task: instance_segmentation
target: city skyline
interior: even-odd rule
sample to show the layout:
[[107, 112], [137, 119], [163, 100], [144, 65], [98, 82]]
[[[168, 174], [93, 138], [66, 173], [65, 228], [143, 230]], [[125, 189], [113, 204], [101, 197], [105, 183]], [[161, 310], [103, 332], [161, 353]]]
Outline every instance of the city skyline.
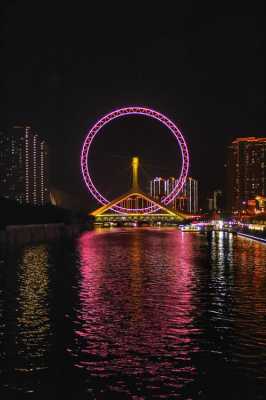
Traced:
[[[60, 171], [59, 164], [54, 162], [59, 159], [55, 158], [52, 160], [50, 160], [52, 167], [51, 171], [56, 171], [57, 173], [51, 172], [50, 177], [51, 183], [56, 189], [63, 190], [69, 193], [77, 194], [80, 198], [83, 204], [86, 199], [86, 195], [89, 204], [92, 208], [94, 203], [91, 203], [91, 199], [87, 195], [86, 188], [84, 191], [84, 185], [80, 184], [71, 185], [71, 187], [60, 180], [60, 174], [57, 172]], [[227, 179], [228, 174], [227, 170], [228, 156], [228, 147], [240, 138], [234, 136], [232, 142], [228, 143], [226, 147], [222, 151], [224, 154], [224, 158], [222, 164], [222, 168], [223, 172], [221, 178], [221, 180], [217, 183], [212, 184], [212, 191], [219, 190], [218, 188], [222, 188], [223, 192], [227, 190], [228, 186]], [[125, 168], [130, 162], [131, 153], [136, 153], [136, 151], [128, 152], [128, 146], [124, 155], [119, 154], [118, 156], [112, 154], [108, 154], [112, 158], [117, 156], [116, 165], [116, 170], [111, 172], [119, 173], [120, 168], [119, 164], [122, 160], [123, 167]], [[210, 189], [211, 188], [205, 184], [210, 179], [208, 174], [201, 183], [201, 190], [200, 197], [201, 207], [205, 209], [205, 205]], [[170, 170], [175, 171], [175, 168], [173, 168], [173, 160], [169, 161], [168, 159], [168, 167], [166, 163], [162, 171], [168, 168], [168, 173], [163, 173], [162, 176], [170, 176], [175, 174], [173, 173], [169, 173]], [[100, 145], [102, 148], [106, 149], [112, 141], [112, 137], [109, 135], [105, 144], [105, 140], [104, 139]], [[157, 138], [165, 140], [164, 134], [159, 130], [156, 134]], [[15, 124], [11, 127], [6, 129], [2, 129], [2, 132], [6, 132], [11, 131], [15, 127], [20, 125]], [[149, 172], [150, 177], [158, 175], [157, 172], [152, 172], [153, 167], [151, 163], [151, 169]], [[57, 152], [55, 148], [51, 148], [50, 154], [54, 157]], [[255, 136], [248, 134], [242, 138], [245, 140]], [[257, 136], [256, 139], [259, 140], [265, 140], [264, 136]], [[72, 165], [72, 169], [77, 169], [77, 164]], [[96, 175], [101, 176], [101, 171], [96, 171]], [[124, 190], [124, 186], [120, 186], [119, 191]], [[117, 135], [118, 138], [122, 136], [120, 131]], [[154, 162], [155, 160], [148, 159], [148, 167], [150, 161]], [[169, 139], [167, 139], [166, 146], [170, 145], [169, 144]], [[111, 127], [110, 131], [114, 133], [114, 129]], [[81, 143], [79, 143], [79, 152], [81, 149]], [[192, 171], [194, 169], [190, 167], [190, 176]], [[190, 151], [193, 155], [193, 149], [189, 148]], [[160, 142], [158, 139], [158, 147], [160, 147]], [[105, 150], [103, 154], [110, 153]], [[139, 136], [141, 136], [143, 132], [139, 132]], [[186, 137], [186, 139], [189, 143], [189, 138]], [[145, 160], [142, 160], [142, 161], [145, 166]], [[116, 186], [117, 182], [114, 182], [114, 186]], [[197, 178], [200, 175], [196, 173]], [[63, 156], [67, 157], [67, 153]], [[193, 165], [193, 158], [192, 160], [192, 167]], [[215, 168], [218, 166], [216, 163]], [[125, 180], [123, 184], [125, 185]], [[42, 135], [42, 137], [46, 135]], [[173, 152], [172, 157], [173, 159]]]
[[[265, 169], [265, 149], [266, 138], [260, 137], [256, 137], [246, 136], [248, 137], [235, 138], [232, 142], [228, 147], [229, 151], [227, 158], [225, 167], [226, 167], [225, 179], [224, 192], [217, 188], [213, 192], [213, 198], [209, 197], [204, 192], [204, 197], [200, 196], [201, 200], [200, 206], [202, 210], [226, 210], [230, 212], [230, 210], [238, 210], [247, 208], [248, 200], [253, 200], [257, 196], [265, 196], [265, 176], [266, 178]], [[12, 151], [14, 162], [20, 169], [23, 162], [22, 157], [19, 163], [19, 153], [27, 154], [22, 150], [23, 144], [25, 140], [24, 135], [32, 137], [34, 142], [30, 147], [33, 155], [33, 146], [35, 152], [37, 148], [35, 141], [36, 139], [41, 146], [45, 146], [41, 150], [40, 157], [42, 157], [42, 163], [44, 163], [43, 155], [41, 153], [45, 154], [45, 163], [47, 167], [45, 165], [45, 178], [46, 184], [47, 189], [44, 189], [43, 183], [38, 191], [38, 199], [40, 194], [41, 198], [40, 201], [36, 199], [35, 200], [36, 194], [30, 193], [31, 201], [26, 197], [25, 190], [21, 187], [15, 190], [22, 193], [18, 194], [5, 194], [4, 186], [2, 181], [2, 190], [3, 196], [9, 198], [17, 200], [21, 203], [26, 202], [34, 204], [44, 204], [50, 202], [53, 195], [52, 191], [48, 190], [48, 180], [50, 181], [51, 176], [55, 175], [56, 171], [50, 171], [49, 175], [48, 172], [47, 144], [42, 139], [41, 141], [36, 133], [34, 135], [32, 128], [29, 126], [22, 127], [15, 125], [11, 130], [7, 131], [2, 131], [2, 150], [5, 151], [3, 146], [4, 144], [3, 140], [7, 139], [8, 150], [9, 148], [11, 153], [11, 147], [16, 147], [16, 151]], [[263, 154], [259, 153], [257, 158], [253, 154], [254, 153], [253, 148], [251, 150], [253, 151], [252, 155], [252, 161], [255, 157], [257, 164], [255, 165], [257, 172], [261, 171], [259, 176], [252, 175], [257, 181], [258, 190], [254, 189], [252, 197], [246, 193], [245, 196], [242, 193], [241, 201], [238, 205], [238, 208], [236, 205], [233, 207], [228, 204], [232, 204], [232, 200], [229, 200], [230, 196], [232, 197], [232, 189], [230, 189], [230, 181], [234, 179], [233, 176], [235, 176], [232, 169], [234, 167], [232, 163], [232, 149], [237, 145], [245, 145], [246, 143], [249, 147], [252, 144], [256, 146], [265, 146], [261, 149], [263, 150]], [[169, 190], [167, 191], [165, 186], [167, 179], [169, 188], [171, 185], [171, 179], [175, 181], [177, 179], [174, 177], [168, 177], [167, 174], [162, 177], [156, 177], [152, 178], [154, 181], [160, 179], [163, 183], [164, 193], [169, 192]], [[12, 158], [10, 158], [10, 162], [5, 166], [3, 162], [5, 161], [3, 152], [1, 157], [2, 163], [1, 170], [4, 171], [3, 168], [13, 168], [10, 163], [12, 163]], [[31, 169], [35, 171], [37, 163], [34, 156], [32, 160], [33, 164], [28, 166], [28, 170]], [[198, 203], [199, 195], [197, 193], [197, 206], [193, 207], [193, 211], [191, 207], [188, 207], [187, 211], [190, 212], [197, 212], [195, 210], [199, 208]], [[245, 162], [242, 167], [240, 167], [239, 171], [243, 170], [243, 175], [245, 167], [246, 169], [245, 175], [252, 174], [247, 168]], [[73, 194], [66, 192], [65, 193], [61, 191], [60, 197], [64, 198], [66, 196], [75, 198]], [[186, 206], [180, 201], [178, 207], [175, 203], [175, 207], [181, 211]], [[89, 193], [87, 193], [88, 210], [92, 207], [88, 205], [90, 204], [92, 199]], [[151, 179], [146, 192], [152, 194], [151, 183]], [[58, 195], [60, 189], [53, 187], [53, 189], [57, 194], [58, 201], [60, 202]], [[77, 196], [74, 201], [76, 209], [77, 205], [79, 203], [79, 199]], [[35, 182], [36, 187], [36, 177], [32, 176], [30, 180]], [[186, 192], [186, 185], [185, 185], [182, 192], [179, 197]], [[79, 207], [84, 209], [84, 202], [80, 201], [81, 206]], [[16, 130], [23, 132], [22, 136], [15, 132]], [[154, 197], [158, 200], [162, 198], [159, 195]], [[70, 204], [74, 202], [68, 200], [67, 203]], [[44, 179], [44, 173], [43, 171], [42, 176], [43, 177], [39, 179]], [[27, 187], [28, 187], [27, 192], [29, 192], [29, 181]], [[125, 178], [129, 181], [129, 175]], [[23, 180], [26, 182], [26, 175]], [[222, 203], [221, 202], [221, 196], [223, 196]], [[246, 178], [248, 182], [251, 179]], [[242, 207], [245, 202], [246, 206]], [[2, 174], [2, 178], [6, 174]], [[219, 206], [217, 205], [217, 201], [219, 202]], [[192, 179], [194, 181], [190, 176], [188, 179]], [[24, 161], [25, 167], [26, 168], [26, 164]], [[218, 198], [219, 195], [219, 201], [217, 200]], [[10, 146], [8, 144], [10, 141]], [[232, 182], [231, 186], [234, 184]], [[145, 184], [143, 187], [147, 186]], [[44, 190], [46, 192], [44, 195]], [[21, 142], [21, 145], [18, 144]], [[16, 157], [16, 161], [14, 157]], [[43, 188], [41, 191], [41, 187]], [[239, 205], [240, 203], [241, 207]]]
[[[115, 108], [131, 104], [149, 106], [162, 112], [175, 121], [187, 139], [192, 161], [190, 174], [201, 182], [201, 190], [206, 198], [210, 186], [212, 190], [224, 185], [225, 176], [226, 148], [234, 138], [245, 136], [265, 136], [264, 86], [263, 15], [259, 8], [243, 9], [241, 15], [232, 9], [230, 14], [216, 12], [190, 2], [180, 6], [178, 22], [169, 12], [166, 19], [159, 13], [150, 18], [154, 10], [133, 11], [122, 18], [112, 12], [101, 19], [91, 18], [88, 25], [86, 7], [72, 10], [65, 5], [63, 10], [55, 5], [50, 10], [48, 1], [45, 6], [30, 1], [25, 4], [11, 4], [5, 8], [5, 24], [3, 28], [2, 62], [3, 96], [6, 100], [1, 107], [1, 123], [3, 127], [18, 124], [32, 125], [51, 146], [51, 163], [58, 173], [51, 184], [86, 198], [86, 190], [79, 182], [79, 156], [81, 144], [87, 131], [98, 118]], [[115, 153], [129, 158], [137, 154], [142, 155], [133, 140], [134, 131], [129, 128], [121, 153]], [[160, 146], [157, 142], [161, 134], [152, 124], [148, 129], [146, 124], [139, 123], [138, 130], [151, 132], [154, 138], [152, 145], [157, 156]], [[99, 174], [103, 176], [111, 161], [103, 156], [103, 162], [97, 168]], [[151, 148], [151, 141], [149, 135], [143, 135], [141, 147]], [[127, 127], [117, 126], [118, 134], [116, 146], [120, 145], [119, 141]], [[165, 149], [160, 162], [172, 165]], [[157, 159], [151, 151], [147, 156], [148, 161], [155, 164]], [[113, 131], [109, 130], [110, 136], [114, 138]], [[134, 151], [128, 152], [129, 144]], [[136, 30], [135, 19], [139, 23]], [[97, 15], [91, 10], [90, 15]], [[121, 186], [117, 191], [125, 189]]]

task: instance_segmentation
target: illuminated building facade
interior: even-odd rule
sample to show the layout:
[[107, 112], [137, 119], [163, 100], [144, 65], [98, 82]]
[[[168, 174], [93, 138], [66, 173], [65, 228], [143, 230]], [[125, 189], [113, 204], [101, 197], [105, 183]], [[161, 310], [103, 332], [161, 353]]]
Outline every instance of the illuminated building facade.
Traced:
[[35, 205], [43, 205], [49, 202], [48, 172], [48, 151], [47, 144], [29, 127], [14, 127], [10, 133], [0, 132], [0, 190], [1, 196], [7, 198], [19, 201], [21, 203], [27, 203]]
[[165, 195], [166, 194], [165, 189], [165, 179], [164, 179], [160, 177], [157, 177], [150, 181], [150, 195], [155, 199], [158, 201], [160, 201]]
[[12, 135], [9, 135], [2, 131], [0, 133], [0, 196], [6, 198], [13, 199], [21, 203], [23, 200], [23, 189], [24, 185], [23, 172], [23, 159], [22, 146], [23, 142], [21, 138], [16, 138]]
[[258, 196], [265, 196], [266, 192], [266, 138], [247, 137], [245, 138], [236, 138], [229, 147], [227, 170], [227, 195], [228, 193], [227, 206], [229, 211], [235, 212], [247, 209], [250, 200], [254, 199]]
[[[177, 211], [181, 211], [193, 214], [198, 212], [198, 181], [190, 177], [188, 177], [183, 188], [182, 192], [177, 196], [171, 206]], [[150, 181], [150, 196], [154, 198], [159, 202], [163, 197], [168, 195], [173, 189], [176, 184], [176, 178], [172, 177], [168, 178], [157, 177]]]
[[220, 211], [222, 207], [221, 206], [222, 191], [220, 190], [216, 190], [212, 193], [212, 197], [210, 197], [207, 199], [208, 203], [208, 210], [211, 211]]

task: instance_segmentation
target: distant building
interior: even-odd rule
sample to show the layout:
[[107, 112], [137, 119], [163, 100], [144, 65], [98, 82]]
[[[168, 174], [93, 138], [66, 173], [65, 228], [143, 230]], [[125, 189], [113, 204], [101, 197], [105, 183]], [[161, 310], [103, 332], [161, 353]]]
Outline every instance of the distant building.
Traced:
[[157, 177], [150, 181], [150, 195], [155, 199], [158, 201], [160, 201], [165, 195], [165, 179], [161, 177]]
[[229, 147], [227, 170], [227, 209], [232, 212], [246, 209], [249, 201], [254, 199], [258, 196], [265, 196], [266, 192], [266, 138], [246, 137], [235, 139]]
[[257, 196], [255, 199], [256, 203], [255, 210], [256, 208], [256, 213], [265, 213], [266, 211], [266, 196]]
[[176, 184], [176, 179], [175, 177], [172, 177], [165, 179], [164, 184], [165, 191], [165, 195], [169, 195], [175, 186]]
[[22, 203], [27, 203], [35, 205], [43, 205], [49, 202], [49, 182], [48, 159], [48, 150], [46, 142], [39, 137], [30, 127], [15, 127], [9, 132], [0, 132], [0, 195], [3, 197], [16, 200]]
[[197, 213], [198, 211], [198, 181], [190, 177], [186, 179], [186, 182], [184, 187], [183, 194], [186, 198], [187, 196], [187, 211], [190, 213]]
[[[188, 213], [198, 213], [198, 181], [188, 176], [182, 191], [170, 206], [178, 211], [182, 211]], [[150, 196], [157, 200], [157, 201], [161, 201], [164, 197], [170, 194], [177, 182], [176, 178], [172, 177], [168, 178], [157, 177], [150, 181]]]
[[212, 194], [207, 200], [208, 204], [208, 210], [211, 211], [221, 211], [222, 206], [221, 203], [222, 195], [222, 191], [220, 190], [214, 190]]
[[207, 199], [208, 205], [208, 211], [213, 211], [214, 209], [214, 199], [211, 197]]
[[12, 135], [9, 135], [5, 132], [1, 131], [0, 134], [0, 196], [3, 197], [16, 200], [22, 203], [23, 199], [23, 178], [22, 147], [22, 140], [16, 138]]

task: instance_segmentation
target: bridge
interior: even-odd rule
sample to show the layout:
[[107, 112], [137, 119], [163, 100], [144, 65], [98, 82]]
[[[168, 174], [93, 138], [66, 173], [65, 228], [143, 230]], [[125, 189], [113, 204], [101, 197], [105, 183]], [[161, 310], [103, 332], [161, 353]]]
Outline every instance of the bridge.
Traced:
[[142, 191], [139, 184], [138, 174], [139, 166], [139, 157], [132, 157], [132, 184], [130, 190], [126, 193], [116, 198], [109, 203], [102, 206], [89, 214], [94, 217], [96, 224], [121, 224], [126, 225], [143, 224], [147, 224], [151, 225], [156, 224], [162, 224], [173, 225], [192, 218], [191, 216], [177, 211], [157, 201]]
[[[105, 115], [91, 127], [87, 134], [82, 147], [81, 158], [81, 169], [83, 178], [88, 190], [91, 194], [102, 206], [89, 214], [94, 217], [97, 224], [128, 224], [145, 223], [152, 224], [156, 223], [171, 224], [176, 224], [182, 221], [194, 219], [196, 216], [188, 215], [177, 211], [170, 206], [174, 201], [177, 196], [182, 190], [186, 180], [189, 168], [189, 154], [186, 142], [181, 132], [174, 122], [161, 113], [150, 108], [139, 106], [130, 106], [117, 109]], [[181, 152], [181, 156], [182, 164], [179, 177], [176, 184], [170, 193], [163, 198], [159, 202], [143, 192], [139, 185], [138, 178], [139, 161], [138, 157], [133, 157], [132, 162], [132, 182], [131, 189], [126, 193], [118, 197], [111, 202], [104, 197], [96, 187], [92, 179], [88, 166], [89, 151], [92, 143], [95, 138], [100, 132], [102, 128], [114, 120], [120, 118], [127, 116], [136, 116], [136, 115], [154, 119], [158, 121], [170, 131], [177, 143]]]

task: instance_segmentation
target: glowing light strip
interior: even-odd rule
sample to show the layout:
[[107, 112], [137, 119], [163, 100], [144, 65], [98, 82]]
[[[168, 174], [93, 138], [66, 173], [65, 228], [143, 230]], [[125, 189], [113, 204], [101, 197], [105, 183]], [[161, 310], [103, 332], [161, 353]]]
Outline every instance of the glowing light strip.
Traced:
[[[142, 213], [126, 213], [124, 214], [118, 214], [120, 215], [114, 214], [104, 214], [96, 215], [96, 218], [103, 218], [112, 216], [113, 217], [123, 218], [124, 215], [126, 217], [135, 216], [133, 217], [138, 216], [145, 217], [146, 215]], [[164, 217], [174, 219], [181, 219], [181, 217], [176, 214], [177, 215], [162, 214], [159, 213], [155, 214], [149, 214], [150, 219], [151, 218], [155, 217]]]
[[247, 238], [257, 240], [263, 242], [261, 243], [266, 243], [266, 239], [265, 239], [251, 235], [249, 235], [237, 232], [237, 235], [247, 237]]
[[[181, 191], [185, 183], [189, 167], [189, 155], [186, 142], [181, 132], [173, 122], [162, 114], [154, 110], [148, 108], [135, 106], [137, 107], [126, 107], [111, 112], [100, 119], [89, 131], [83, 144], [81, 155], [81, 168], [84, 181], [88, 189], [95, 199], [102, 204], [106, 205], [110, 203], [97, 189], [92, 181], [88, 167], [88, 159], [90, 147], [95, 137], [105, 125], [115, 119], [129, 115], [144, 115], [159, 121], [171, 131], [178, 143], [181, 150], [182, 160], [182, 166], [180, 175], [176, 182], [176, 184], [171, 192], [161, 202], [166, 205], [172, 202]], [[111, 209], [119, 213], [132, 213], [137, 212], [150, 213], [158, 211], [160, 209], [158, 206], [154, 205], [147, 207], [136, 209], [128, 209], [117, 205]]]

